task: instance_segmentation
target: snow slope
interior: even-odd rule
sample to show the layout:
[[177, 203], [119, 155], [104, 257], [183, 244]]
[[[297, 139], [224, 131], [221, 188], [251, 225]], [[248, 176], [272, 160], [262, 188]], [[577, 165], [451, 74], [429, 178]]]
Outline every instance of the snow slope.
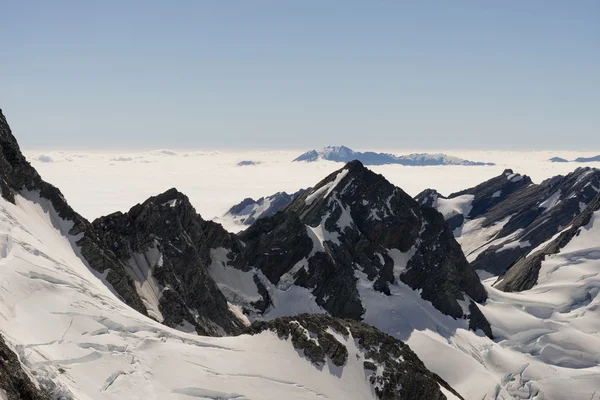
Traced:
[[74, 239], [63, 235], [70, 228], [44, 200], [37, 202], [35, 193], [25, 196], [16, 195], [16, 206], [0, 197], [0, 326], [7, 342], [15, 349], [24, 365], [42, 386], [52, 391], [54, 398], [99, 399], [180, 399], [192, 398], [215, 399], [282, 399], [344, 398], [367, 399], [373, 398], [372, 388], [366, 380], [361, 360], [353, 356], [343, 369], [328, 364], [318, 369], [299, 354], [290, 343], [269, 332], [258, 335], [223, 338], [200, 337], [171, 329], [139, 314], [117, 299], [108, 287], [82, 263], [73, 247]]
[[524, 391], [532, 392], [541, 390], [545, 399], [600, 399], [600, 319], [600, 277], [600, 211], [596, 211], [587, 225], [579, 229], [579, 233], [557, 254], [547, 257], [542, 263], [538, 282], [532, 289], [521, 292], [506, 293], [491, 287], [495, 279], [486, 281], [489, 297], [488, 303], [482, 310], [492, 325], [501, 346], [529, 355], [534, 360], [522, 365], [522, 370], [518, 378]]

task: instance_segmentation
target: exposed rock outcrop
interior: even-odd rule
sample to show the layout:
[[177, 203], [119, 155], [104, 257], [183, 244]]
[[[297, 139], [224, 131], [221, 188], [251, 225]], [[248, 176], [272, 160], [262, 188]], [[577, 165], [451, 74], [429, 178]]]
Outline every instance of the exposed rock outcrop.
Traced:
[[254, 322], [244, 333], [255, 334], [269, 330], [275, 332], [281, 339], [290, 339], [295, 348], [303, 353], [317, 368], [329, 362], [343, 369], [349, 361], [348, 343], [357, 347], [358, 353], [354, 355], [363, 365], [364, 371], [378, 398], [382, 400], [418, 399], [437, 400], [447, 399], [440, 389], [440, 385], [458, 398], [463, 398], [437, 375], [429, 371], [408, 345], [368, 325], [352, 320], [343, 320], [324, 315], [301, 314], [293, 317], [285, 317], [269, 322]]
[[3, 337], [0, 334], [0, 398], [10, 400], [50, 400], [50, 395], [35, 385], [28, 374], [24, 370], [17, 356], [6, 344]]
[[[209, 268], [212, 262], [211, 250], [219, 248], [233, 249], [232, 254], [241, 254], [238, 238], [227, 232], [218, 224], [204, 220], [198, 215], [186, 196], [174, 189], [165, 192], [131, 208], [127, 213], [118, 212], [93, 221], [93, 229], [100, 239], [103, 248], [111, 248], [118, 260], [127, 266], [127, 270], [135, 279], [137, 289], [144, 301], [150, 315], [169, 326], [178, 328], [189, 323], [195, 327], [196, 332], [205, 335], [223, 335], [237, 333], [244, 325], [231, 311], [225, 298], [209, 274]], [[242, 269], [247, 266], [242, 257], [228, 260], [232, 265]]]

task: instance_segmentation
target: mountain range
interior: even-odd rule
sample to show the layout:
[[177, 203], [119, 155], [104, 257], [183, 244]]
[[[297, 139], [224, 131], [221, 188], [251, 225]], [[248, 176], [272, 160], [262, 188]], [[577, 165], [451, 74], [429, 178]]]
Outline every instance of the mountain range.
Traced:
[[515, 173], [511, 170], [505, 170], [502, 174], [479, 185], [450, 195], [445, 197], [433, 190], [427, 190], [416, 196], [417, 201], [437, 209], [444, 215], [473, 268], [494, 275], [501, 275], [519, 259], [526, 256], [564, 229], [593, 201], [600, 191], [600, 169], [589, 168], [579, 168], [565, 176], [558, 175], [535, 185], [528, 176]]
[[344, 146], [329, 146], [319, 150], [311, 150], [304, 153], [292, 161], [299, 162], [299, 161], [312, 162], [319, 160], [325, 160], [344, 163], [357, 160], [366, 165], [377, 165], [396, 164], [408, 166], [458, 165], [469, 166], [475, 166], [494, 165], [493, 163], [475, 162], [441, 154], [416, 153], [412, 154], [399, 156], [387, 153], [365, 152], [356, 152]]
[[202, 218], [185, 195], [173, 187], [129, 208], [89, 222], [70, 207], [59, 189], [44, 181], [23, 156], [4, 116], [0, 113], [0, 329], [0, 398], [59, 399], [183, 398], [234, 399], [484, 399], [597, 399], [600, 385], [598, 269], [600, 265], [600, 170], [585, 168], [535, 184], [529, 177], [507, 170], [482, 184], [445, 196], [430, 188], [413, 198], [359, 161], [353, 159], [309, 188], [290, 195], [283, 192], [257, 200], [247, 199], [229, 211], [246, 228], [238, 234], [229, 233], [219, 224]]
[[586, 157], [579, 157], [571, 161], [568, 160], [564, 158], [558, 157], [554, 157], [550, 159], [549, 160], [549, 161], [554, 162], [562, 162], [560, 163], [567, 162], [576, 162], [580, 163], [595, 162], [600, 162], [600, 155], [596, 155], [598, 156]]
[[308, 189], [301, 189], [296, 192], [291, 194], [284, 192], [278, 192], [268, 196], [262, 197], [257, 200], [250, 198], [246, 198], [239, 203], [231, 207], [218, 221], [226, 220], [238, 225], [242, 228], [251, 225], [258, 219], [263, 217], [270, 216], [274, 214], [292, 202], [295, 198], [304, 193]]
[[[295, 276], [300, 269], [290, 264], [273, 269], [273, 258], [263, 253], [278, 250], [263, 243], [292, 240], [299, 225], [304, 236], [289, 262], [300, 256], [306, 260], [307, 275], [313, 274], [309, 265], [318, 260], [324, 268], [343, 268], [345, 282], [357, 281], [352, 264], [334, 264], [327, 240], [317, 245], [306, 224], [277, 227], [280, 232], [287, 230], [290, 236], [253, 232], [253, 241], [244, 242], [214, 222], [202, 220], [184, 195], [173, 188], [132, 207], [127, 213], [118, 212], [89, 222], [74, 211], [57, 188], [45, 182], [23, 156], [4, 116], [0, 113], [0, 180], [3, 235], [1, 284], [2, 308], [2, 350], [5, 354], [0, 385], [7, 398], [133, 398], [155, 396], [217, 398], [369, 398], [392, 399], [462, 397], [437, 374], [430, 372], [406, 344], [367, 325], [318, 315], [303, 316], [285, 308], [286, 301], [293, 306], [302, 297], [313, 300], [316, 310], [361, 319], [363, 312], [356, 287], [351, 291], [353, 303], [345, 308], [342, 298], [335, 298], [336, 292], [345, 288], [319, 282], [312, 288]], [[476, 279], [474, 293], [481, 299], [485, 292]], [[209, 336], [229, 336], [242, 334], [239, 338], [213, 339]], [[381, 259], [392, 268], [393, 260], [384, 254]], [[256, 317], [257, 322], [251, 326], [248, 316]], [[248, 259], [258, 260], [250, 266]]]

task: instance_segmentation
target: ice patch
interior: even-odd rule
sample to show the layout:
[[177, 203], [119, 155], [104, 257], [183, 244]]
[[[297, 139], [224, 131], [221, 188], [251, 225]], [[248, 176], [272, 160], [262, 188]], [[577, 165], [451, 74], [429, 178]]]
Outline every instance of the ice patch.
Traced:
[[286, 291], [289, 287], [293, 285], [295, 280], [295, 275], [302, 269], [306, 270], [308, 267], [308, 259], [304, 258], [298, 262], [287, 272], [281, 276], [277, 284], [277, 288]]
[[514, 241], [504, 245], [500, 248], [495, 251], [497, 253], [508, 250], [518, 248], [523, 248], [530, 247], [531, 243], [529, 241], [525, 241], [521, 242]]
[[470, 194], [468, 194], [449, 199], [438, 198], [437, 206], [437, 210], [443, 215], [446, 220], [455, 215], [460, 214], [464, 215], [465, 219], [469, 214], [472, 208], [472, 202], [475, 196]]
[[162, 204], [162, 206], [168, 206], [172, 208], [176, 206], [178, 201], [177, 199], [172, 199]]
[[307, 233], [309, 237], [313, 240], [313, 248], [309, 257], [313, 255], [316, 251], [325, 251], [324, 242], [326, 241], [330, 241], [338, 245], [342, 245], [339, 239], [339, 233], [335, 232], [330, 232], [324, 228], [325, 222], [329, 217], [329, 213], [326, 213], [323, 217], [320, 224], [316, 227], [312, 227], [308, 225], [305, 225], [307, 229]]
[[398, 249], [388, 249], [387, 252], [392, 259], [394, 263], [394, 276], [398, 279], [401, 274], [407, 269], [407, 265], [410, 260], [416, 251], [416, 247], [413, 246], [410, 250], [406, 252], [402, 252]]
[[183, 321], [178, 325], [175, 328], [180, 331], [185, 333], [197, 335], [197, 333], [194, 325], [187, 321], [188, 320], [183, 319]]
[[556, 192], [547, 199], [541, 203], [540, 203], [538, 207], [540, 208], [544, 208], [546, 210], [543, 212], [547, 212], [554, 207], [560, 202], [561, 190], [559, 190]]
[[155, 242], [153, 247], [150, 248], [142, 254], [138, 253], [134, 254], [128, 261], [129, 271], [134, 279], [136, 289], [142, 300], [148, 312], [148, 315], [154, 318], [161, 323], [164, 319], [159, 307], [160, 300], [162, 296], [163, 287], [154, 279], [153, 274], [154, 270], [162, 266], [163, 257], [158, 248], [158, 243]]
[[523, 179], [523, 176], [519, 174], [515, 173], [511, 174], [507, 174], [507, 180], [508, 180], [512, 182], [517, 182]]
[[306, 197], [305, 202], [306, 205], [311, 205], [314, 201], [314, 200], [318, 198], [325, 192], [324, 198], [330, 195], [335, 188], [348, 173], [349, 171], [345, 169], [339, 172], [334, 180], [324, 185], [318, 189], [314, 191]]
[[210, 255], [212, 262], [209, 268], [209, 272], [219, 288], [229, 302], [235, 305], [240, 304], [244, 305], [261, 300], [262, 298], [254, 281], [255, 272], [251, 271], [243, 271], [228, 265], [228, 258], [229, 250], [222, 247], [210, 249]]

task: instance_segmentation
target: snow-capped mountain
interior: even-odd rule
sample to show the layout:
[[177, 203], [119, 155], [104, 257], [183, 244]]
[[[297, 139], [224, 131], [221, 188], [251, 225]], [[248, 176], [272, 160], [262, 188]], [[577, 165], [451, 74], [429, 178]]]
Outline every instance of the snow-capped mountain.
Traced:
[[399, 156], [387, 153], [365, 152], [356, 152], [344, 146], [329, 146], [319, 150], [311, 150], [301, 155], [292, 161], [300, 161], [311, 162], [319, 160], [324, 160], [347, 163], [356, 159], [365, 165], [374, 165], [397, 164], [409, 166], [453, 165], [479, 166], [486, 165], [495, 165], [492, 163], [474, 162], [443, 154], [436, 154], [418, 153]]
[[442, 213], [449, 223], [467, 258], [476, 270], [483, 270], [494, 275], [501, 274], [516, 261], [565, 228], [594, 198], [600, 190], [600, 170], [589, 168], [579, 168], [565, 176], [557, 176], [538, 184], [532, 183], [530, 178], [507, 170], [502, 174], [475, 187], [453, 194], [445, 198], [434, 191], [428, 190], [416, 196], [418, 202], [432, 206]]
[[[357, 161], [353, 161], [320, 182], [312, 189], [298, 197], [280, 213], [260, 219], [239, 236], [244, 243], [243, 256], [266, 280], [261, 278], [261, 284], [286, 289], [293, 285], [312, 301], [312, 309], [340, 317], [360, 319], [376, 310], [369, 310], [371, 297], [380, 294], [403, 297], [402, 292], [418, 291], [420, 297], [430, 302], [443, 314], [468, 321], [472, 329], [481, 329], [491, 336], [490, 329], [475, 303], [485, 301], [486, 294], [476, 275], [468, 264], [441, 215], [428, 207], [422, 208], [412, 198], [379, 175], [372, 172]], [[273, 305], [267, 312], [279, 312], [277, 302], [263, 297]], [[253, 291], [260, 293], [260, 287]]]
[[[579, 280], [585, 302], [591, 301], [593, 292], [600, 288], [600, 283], [596, 279], [588, 280], [596, 277], [595, 270], [600, 267], [600, 192], [587, 206], [568, 226], [550, 239], [540, 245], [526, 256], [519, 259], [515, 264], [510, 267], [494, 286], [502, 291], [521, 291], [533, 288], [537, 284], [543, 285], [562, 273], [555, 273], [558, 268], [569, 268], [574, 270], [565, 273], [571, 275], [574, 271], [579, 278], [580, 270], [586, 268], [593, 274], [585, 278], [585, 284]], [[578, 267], [569, 266], [575, 261]], [[577, 299], [581, 296], [573, 296]]]
[[223, 217], [219, 218], [219, 222], [229, 221], [240, 226], [240, 230], [245, 228], [253, 223], [260, 218], [273, 215], [278, 211], [290, 204], [295, 198], [305, 192], [308, 189], [301, 189], [291, 195], [285, 192], [280, 192], [255, 200], [251, 198], [247, 198], [235, 205], [231, 207]]

